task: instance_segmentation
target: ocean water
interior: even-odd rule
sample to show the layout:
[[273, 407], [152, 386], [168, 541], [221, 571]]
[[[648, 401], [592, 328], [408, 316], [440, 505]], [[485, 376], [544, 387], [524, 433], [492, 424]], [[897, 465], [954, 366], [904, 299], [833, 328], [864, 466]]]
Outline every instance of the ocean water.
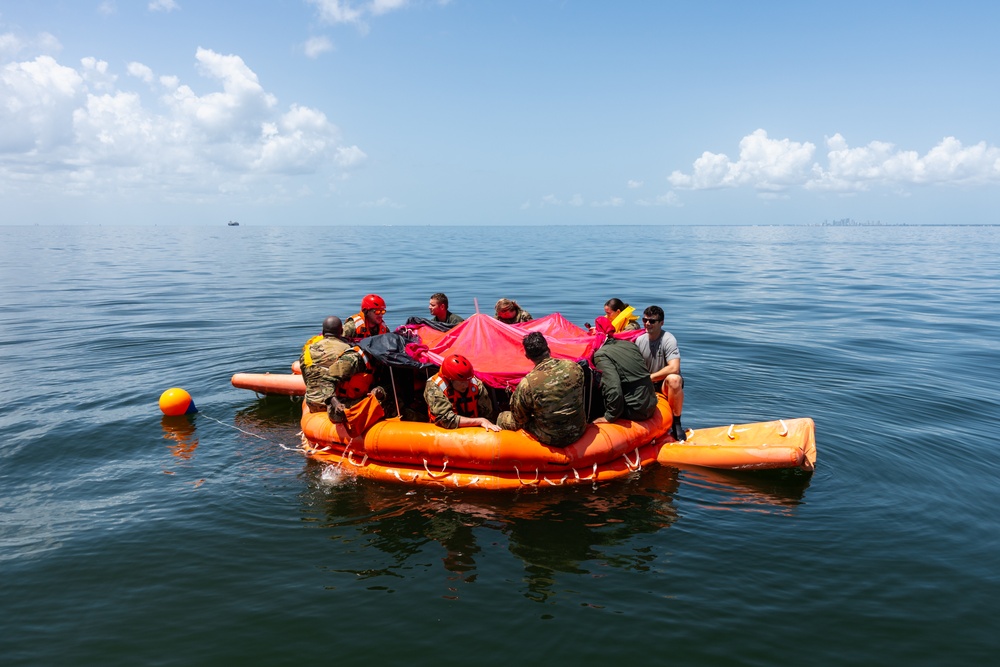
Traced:
[[[538, 664], [566, 660], [573, 664], [824, 665], [984, 664], [1000, 647], [994, 620], [1000, 610], [999, 427], [1000, 415], [1000, 228], [988, 226], [880, 227], [509, 227], [297, 228], [295, 227], [0, 227], [0, 665]], [[464, 316], [509, 296], [537, 316], [557, 311], [576, 323], [593, 320], [609, 297], [666, 309], [666, 328], [678, 337], [687, 384], [684, 425], [693, 428], [803, 416], [816, 420], [817, 472], [737, 473], [660, 467], [605, 485], [495, 493], [396, 486], [345, 477], [298, 454], [298, 404], [287, 398], [261, 399], [228, 383], [235, 372], [284, 372], [327, 314], [351, 315], [368, 291], [386, 297], [390, 327], [427, 312], [427, 298], [439, 290], [450, 295], [452, 310]], [[180, 427], [161, 418], [156, 399], [172, 385], [187, 388], [201, 410]]]

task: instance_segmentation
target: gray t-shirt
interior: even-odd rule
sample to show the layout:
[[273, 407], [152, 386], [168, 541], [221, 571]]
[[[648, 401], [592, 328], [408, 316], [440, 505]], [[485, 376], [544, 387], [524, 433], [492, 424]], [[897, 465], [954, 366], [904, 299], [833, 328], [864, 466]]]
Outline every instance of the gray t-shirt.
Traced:
[[641, 352], [647, 368], [651, 374], [665, 367], [670, 360], [680, 358], [680, 355], [676, 339], [672, 334], [663, 330], [660, 337], [654, 341], [650, 341], [648, 332], [642, 334], [634, 341]]

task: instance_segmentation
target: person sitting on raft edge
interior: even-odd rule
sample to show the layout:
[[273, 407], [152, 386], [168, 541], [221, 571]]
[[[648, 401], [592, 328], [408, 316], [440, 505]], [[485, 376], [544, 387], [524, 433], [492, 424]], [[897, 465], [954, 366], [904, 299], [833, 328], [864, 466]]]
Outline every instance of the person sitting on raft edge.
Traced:
[[501, 298], [496, 302], [495, 309], [495, 315], [496, 319], [506, 324], [513, 324], [530, 321], [534, 318], [529, 313], [520, 307], [516, 301], [505, 298]]
[[584, 398], [584, 373], [579, 365], [569, 360], [552, 358], [546, 339], [540, 332], [531, 332], [521, 340], [525, 355], [535, 366], [518, 384], [511, 399], [510, 410], [499, 414], [496, 425], [505, 430], [523, 429], [542, 443], [555, 447], [566, 447], [577, 441], [583, 434], [588, 424]]
[[427, 404], [431, 422], [447, 429], [481, 426], [489, 431], [500, 431], [499, 427], [488, 419], [492, 416], [493, 408], [488, 390], [479, 379], [474, 376], [474, 369], [466, 357], [453, 353], [443, 360], [439, 372], [428, 379], [424, 391], [424, 398]]
[[605, 414], [593, 423], [606, 423], [621, 419], [641, 421], [651, 418], [656, 412], [658, 400], [654, 384], [647, 369], [644, 358], [637, 345], [631, 341], [615, 339], [613, 326], [608, 317], [597, 317], [595, 323], [596, 329], [605, 335], [605, 340], [593, 355], [594, 366], [601, 372], [600, 384], [605, 406]]

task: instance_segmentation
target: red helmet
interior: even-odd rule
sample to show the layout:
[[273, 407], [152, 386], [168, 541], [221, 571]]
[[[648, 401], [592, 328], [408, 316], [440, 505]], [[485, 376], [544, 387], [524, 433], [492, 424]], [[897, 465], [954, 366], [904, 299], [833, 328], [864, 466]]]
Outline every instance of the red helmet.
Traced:
[[469, 381], [473, 376], [473, 368], [468, 359], [461, 355], [453, 354], [445, 358], [440, 367], [440, 372], [441, 376], [448, 380], [460, 380]]
[[384, 310], [386, 307], [384, 299], [378, 295], [374, 294], [368, 294], [363, 299], [361, 305], [362, 311], [373, 309], [380, 309]]

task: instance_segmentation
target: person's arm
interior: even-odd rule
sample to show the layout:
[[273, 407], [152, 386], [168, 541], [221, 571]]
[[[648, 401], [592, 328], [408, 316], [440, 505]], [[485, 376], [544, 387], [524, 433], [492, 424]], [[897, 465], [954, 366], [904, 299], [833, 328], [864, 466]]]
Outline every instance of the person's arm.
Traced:
[[455, 412], [451, 403], [438, 386], [432, 381], [428, 381], [425, 386], [424, 394], [424, 398], [428, 406], [429, 413], [433, 416], [434, 423], [444, 428], [453, 429], [460, 427], [462, 418]]
[[680, 358], [676, 357], [668, 362], [667, 365], [651, 374], [650, 377], [654, 384], [661, 381], [671, 374], [680, 374]]
[[624, 401], [622, 393], [620, 380], [616, 367], [605, 354], [594, 354], [594, 364], [601, 373], [601, 389], [605, 404], [605, 410], [604, 419], [609, 422], [618, 418], [624, 410]]
[[511, 399], [511, 409], [500, 414], [497, 419], [497, 425], [504, 430], [518, 430], [524, 427], [528, 422], [531, 412], [531, 400], [530, 391], [525, 378], [518, 385]]

